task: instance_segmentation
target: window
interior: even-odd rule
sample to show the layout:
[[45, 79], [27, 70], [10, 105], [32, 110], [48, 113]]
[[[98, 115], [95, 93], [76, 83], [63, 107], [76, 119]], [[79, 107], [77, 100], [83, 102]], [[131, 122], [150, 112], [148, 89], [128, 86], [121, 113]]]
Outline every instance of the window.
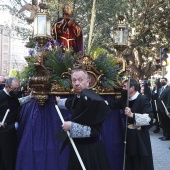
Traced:
[[3, 39], [4, 42], [8, 43], [8, 37], [4, 36]]
[[16, 54], [12, 54], [12, 59], [18, 58], [17, 57], [17, 55]]
[[6, 45], [4, 45], [4, 50], [8, 51], [6, 50], [8, 50], [8, 46]]
[[3, 58], [7, 58], [9, 56], [7, 55], [9, 54], [5, 53], [3, 54]]
[[3, 61], [3, 64], [7, 64], [7, 61]]
[[10, 34], [10, 32], [9, 28], [4, 28], [3, 31], [3, 35], [9, 36]]

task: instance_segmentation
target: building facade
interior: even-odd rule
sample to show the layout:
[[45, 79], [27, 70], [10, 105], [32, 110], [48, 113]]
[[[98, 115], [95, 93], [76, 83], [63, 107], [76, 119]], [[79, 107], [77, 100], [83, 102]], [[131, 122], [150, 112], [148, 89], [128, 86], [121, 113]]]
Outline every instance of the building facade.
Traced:
[[11, 43], [10, 30], [9, 28], [2, 25], [0, 25], [0, 75], [2, 75], [7, 76], [9, 72], [10, 68], [10, 63], [11, 47]]
[[7, 76], [9, 75], [10, 70], [15, 69], [20, 72], [22, 72], [24, 67], [27, 65], [26, 61], [24, 57], [28, 55], [28, 49], [25, 47], [26, 41], [18, 37], [16, 33], [11, 31], [9, 27], [5, 27], [4, 25], [0, 25], [0, 75]]

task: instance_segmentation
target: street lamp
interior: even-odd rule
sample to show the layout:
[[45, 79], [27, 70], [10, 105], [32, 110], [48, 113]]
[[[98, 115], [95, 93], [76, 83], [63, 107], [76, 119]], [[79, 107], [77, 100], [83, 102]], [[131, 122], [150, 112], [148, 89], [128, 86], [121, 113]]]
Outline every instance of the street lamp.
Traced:
[[126, 48], [128, 44], [128, 29], [126, 24], [124, 20], [124, 16], [121, 15], [119, 16], [118, 17], [119, 20], [117, 26], [116, 24], [115, 33], [113, 35], [114, 44], [114, 48], [119, 52], [123, 52]]
[[36, 41], [41, 46], [45, 45], [49, 40], [50, 38], [51, 40], [51, 25], [50, 16], [48, 12], [48, 9], [46, 3], [41, 2], [40, 4], [39, 2], [39, 9], [34, 18], [34, 37]]
[[45, 101], [49, 98], [48, 97], [47, 91], [49, 91], [50, 84], [49, 83], [49, 79], [50, 73], [45, 69], [45, 65], [46, 52], [44, 49], [45, 44], [51, 39], [51, 24], [50, 17], [48, 11], [47, 5], [42, 0], [39, 4], [39, 8], [34, 18], [34, 38], [40, 48], [40, 50], [38, 50], [35, 56], [34, 63], [36, 74], [34, 77], [30, 77], [29, 80], [29, 84], [33, 91], [35, 99], [37, 100], [40, 105], [44, 105]]

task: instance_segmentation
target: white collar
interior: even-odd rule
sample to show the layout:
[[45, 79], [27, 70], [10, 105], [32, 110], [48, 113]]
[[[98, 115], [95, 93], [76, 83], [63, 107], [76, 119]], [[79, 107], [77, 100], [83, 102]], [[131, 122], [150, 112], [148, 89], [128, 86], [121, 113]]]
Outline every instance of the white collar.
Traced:
[[129, 98], [129, 101], [135, 100], [138, 96], [140, 93], [137, 91], [133, 96]]
[[8, 96], [10, 96], [5, 87], [3, 90]]
[[161, 87], [165, 89], [167, 85], [167, 84], [164, 86]]

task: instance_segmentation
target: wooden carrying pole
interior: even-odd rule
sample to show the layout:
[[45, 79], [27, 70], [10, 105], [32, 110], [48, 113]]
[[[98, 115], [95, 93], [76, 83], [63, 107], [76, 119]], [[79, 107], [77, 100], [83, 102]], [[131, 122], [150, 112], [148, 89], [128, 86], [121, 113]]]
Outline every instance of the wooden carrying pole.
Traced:
[[[73, 140], [70, 136], [70, 135], [69, 131], [66, 131], [69, 139], [72, 145], [75, 152], [80, 163], [83, 170], [87, 170], [86, 169], [83, 162], [77, 149]], [[63, 124], [64, 122], [64, 120], [60, 111], [58, 105], [55, 105], [55, 107], [62, 122]]]

